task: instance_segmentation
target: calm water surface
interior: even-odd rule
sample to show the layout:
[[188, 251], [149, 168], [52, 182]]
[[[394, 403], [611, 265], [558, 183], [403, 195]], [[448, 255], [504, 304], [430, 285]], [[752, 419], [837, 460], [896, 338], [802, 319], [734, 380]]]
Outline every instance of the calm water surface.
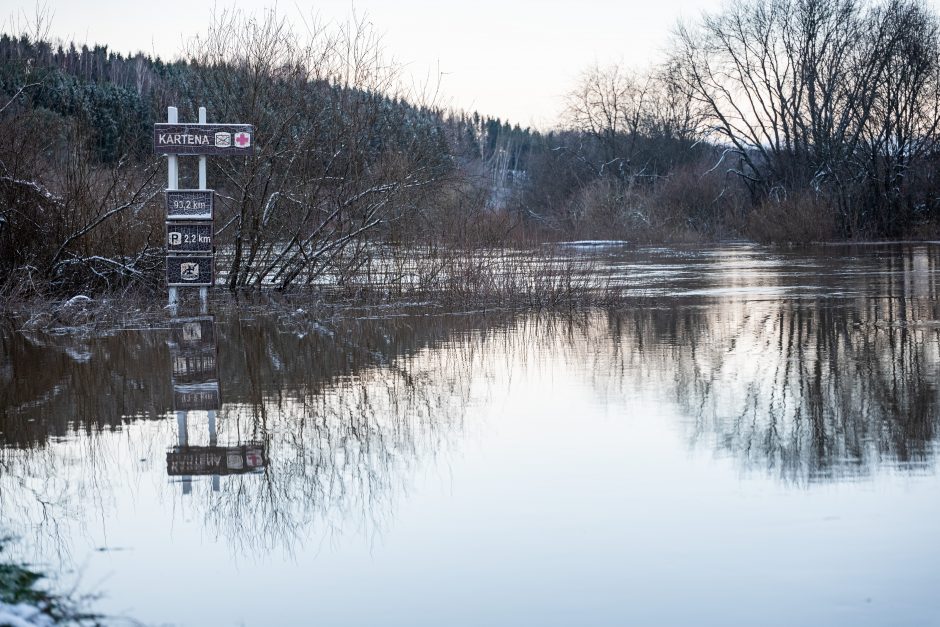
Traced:
[[160, 329], [120, 331], [94, 337], [9, 331], [0, 336], [0, 530], [20, 537], [13, 556], [60, 574], [58, 583], [104, 594], [95, 608], [155, 625], [940, 625], [940, 483], [936, 471], [940, 422], [940, 246], [920, 244], [779, 251], [741, 245], [704, 249], [579, 250], [615, 273], [619, 283], [651, 297], [631, 307], [570, 313], [434, 315], [319, 323], [302, 312], [180, 320]]

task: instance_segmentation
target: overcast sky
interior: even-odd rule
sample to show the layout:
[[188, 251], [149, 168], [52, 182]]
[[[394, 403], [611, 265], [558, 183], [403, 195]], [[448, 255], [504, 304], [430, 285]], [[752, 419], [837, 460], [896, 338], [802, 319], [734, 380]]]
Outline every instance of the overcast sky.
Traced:
[[[322, 0], [315, 2], [279, 1], [278, 12], [290, 18], [315, 11], [324, 22], [345, 20], [353, 9], [368, 16], [384, 37], [385, 47], [420, 84], [441, 72], [441, 103], [451, 108], [475, 110], [525, 125], [551, 127], [557, 122], [565, 91], [571, 87], [582, 70], [596, 62], [604, 64], [618, 60], [641, 69], [660, 55], [678, 18], [695, 18], [704, 10], [715, 10], [723, 0], [646, 0], [638, 3], [621, 0], [468, 0], [457, 2], [442, 0]], [[197, 0], [157, 0], [147, 3], [124, 0], [47, 0], [53, 13], [52, 36], [87, 44], [107, 43], [112, 50], [126, 52], [144, 51], [174, 58], [184, 41], [203, 30], [214, 3]], [[34, 12], [35, 0], [0, 0], [4, 16]], [[217, 8], [236, 6], [247, 11], [260, 11], [275, 4], [272, 0], [243, 0], [235, 2], [218, 1]]]

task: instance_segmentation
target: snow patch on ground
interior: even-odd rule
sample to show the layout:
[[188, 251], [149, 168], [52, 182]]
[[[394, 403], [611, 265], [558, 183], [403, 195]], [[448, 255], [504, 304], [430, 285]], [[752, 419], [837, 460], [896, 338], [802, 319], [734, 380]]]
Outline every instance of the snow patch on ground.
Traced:
[[87, 303], [92, 302], [91, 298], [85, 295], [75, 295], [61, 306], [65, 308]]
[[93, 354], [89, 351], [84, 351], [69, 347], [64, 349], [66, 354], [70, 357], [75, 361], [79, 363], [85, 363], [91, 360]]
[[630, 242], [623, 240], [579, 240], [575, 241], [557, 242], [557, 246], [572, 248], [592, 248], [615, 247], [622, 247], [628, 245]]
[[15, 627], [53, 627], [54, 623], [51, 617], [42, 613], [39, 608], [25, 603], [9, 604], [0, 601], [0, 625]]

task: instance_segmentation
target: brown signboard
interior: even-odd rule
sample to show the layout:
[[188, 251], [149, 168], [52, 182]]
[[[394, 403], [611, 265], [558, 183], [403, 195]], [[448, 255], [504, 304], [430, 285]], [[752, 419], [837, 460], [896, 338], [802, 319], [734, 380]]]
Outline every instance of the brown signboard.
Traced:
[[166, 222], [167, 252], [213, 252], [213, 224], [209, 222]]
[[186, 352], [173, 354], [173, 363], [172, 370], [173, 382], [182, 384], [199, 383], [218, 380], [215, 350], [213, 346], [210, 350], [194, 352]]
[[214, 318], [211, 316], [200, 316], [202, 317], [180, 318], [171, 320], [171, 336], [174, 347], [180, 349], [215, 349]]
[[213, 257], [209, 255], [176, 255], [168, 254], [166, 260], [167, 286], [211, 286], [213, 282]]
[[254, 129], [252, 125], [238, 124], [188, 124], [158, 123], [154, 126], [154, 153], [159, 154], [196, 155], [222, 155], [227, 156], [252, 155], [254, 150]]
[[222, 475], [243, 474], [257, 471], [267, 465], [263, 444], [250, 444], [233, 447], [205, 446], [193, 446], [175, 447], [167, 452], [167, 472], [169, 476]]
[[217, 381], [207, 382], [208, 383], [186, 385], [178, 384], [173, 386], [174, 398], [174, 411], [201, 411], [218, 410], [221, 406], [221, 398], [219, 385]]
[[166, 190], [165, 194], [166, 206], [166, 215], [168, 220], [212, 220], [214, 213], [214, 190], [194, 190], [188, 189], [186, 190]]

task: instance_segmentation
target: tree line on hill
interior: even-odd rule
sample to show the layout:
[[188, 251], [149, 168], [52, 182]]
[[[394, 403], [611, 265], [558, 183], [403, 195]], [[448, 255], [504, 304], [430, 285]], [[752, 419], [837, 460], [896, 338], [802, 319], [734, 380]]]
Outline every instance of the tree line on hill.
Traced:
[[[152, 155], [152, 124], [165, 119], [167, 105], [178, 105], [181, 120], [195, 120], [198, 106], [208, 107], [210, 120], [253, 123], [257, 130], [257, 151], [251, 158], [211, 158], [209, 180], [218, 193], [216, 236], [223, 276], [231, 289], [268, 286], [286, 288], [357, 273], [379, 244], [502, 245], [539, 240], [610, 236], [641, 242], [747, 237], [760, 240], [801, 242], [821, 239], [930, 236], [940, 217], [940, 183], [937, 179], [940, 115], [940, 29], [936, 13], [917, 0], [744, 0], [675, 28], [664, 62], [642, 72], [615, 65], [588, 68], [568, 93], [566, 111], [555, 130], [534, 130], [475, 113], [449, 111], [403, 86], [399, 67], [388, 60], [373, 29], [362, 19], [299, 33], [274, 11], [255, 17], [232, 11], [216, 13], [206, 33], [193, 40], [176, 60], [115, 54], [106, 47], [54, 43], [41, 32], [0, 36], [0, 287], [21, 292], [160, 284], [163, 259], [163, 163]], [[183, 186], [196, 175], [191, 160], [183, 160]]]

